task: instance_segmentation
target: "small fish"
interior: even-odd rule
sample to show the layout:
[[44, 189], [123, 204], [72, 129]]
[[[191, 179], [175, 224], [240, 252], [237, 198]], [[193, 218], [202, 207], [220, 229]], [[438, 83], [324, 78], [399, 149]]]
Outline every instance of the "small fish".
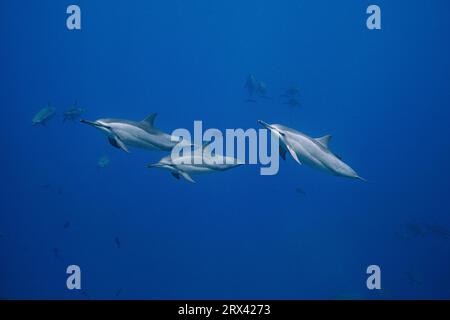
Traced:
[[119, 238], [119, 237], [116, 236], [114, 240], [116, 245], [119, 250], [121, 246], [121, 242]]
[[64, 229], [68, 229], [69, 228], [71, 224], [70, 221], [66, 221], [64, 225]]
[[116, 291], [115, 296], [116, 298], [119, 297], [122, 292], [122, 288], [120, 288], [120, 289]]
[[104, 155], [106, 156], [102, 156], [98, 161], [98, 163], [97, 163], [99, 168], [105, 168], [110, 164], [110, 160], [108, 156]]
[[306, 194], [304, 190], [301, 188], [299, 187], [295, 189], [296, 193], [303, 195], [305, 195]]

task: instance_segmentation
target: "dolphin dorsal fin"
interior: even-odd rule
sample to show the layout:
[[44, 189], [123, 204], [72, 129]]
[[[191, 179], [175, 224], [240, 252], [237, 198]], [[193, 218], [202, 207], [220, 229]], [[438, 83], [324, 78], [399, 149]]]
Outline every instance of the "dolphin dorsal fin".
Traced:
[[331, 135], [325, 135], [325, 136], [313, 139], [322, 145], [324, 147], [328, 149], [328, 145], [332, 137]]
[[145, 124], [145, 125], [150, 127], [154, 127], [154, 125], [155, 119], [157, 115], [157, 113], [153, 113], [149, 115], [145, 118], [145, 119], [140, 122], [144, 124]]

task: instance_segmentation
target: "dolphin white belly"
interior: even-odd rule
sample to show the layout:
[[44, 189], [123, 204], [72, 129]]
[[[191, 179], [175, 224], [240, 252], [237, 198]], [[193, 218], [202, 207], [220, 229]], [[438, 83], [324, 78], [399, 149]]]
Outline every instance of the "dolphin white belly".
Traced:
[[187, 165], [180, 164], [182, 165], [177, 165], [177, 168], [181, 170], [190, 174], [201, 174], [214, 172], [211, 169], [201, 165]]
[[114, 131], [125, 144], [135, 147], [148, 149], [155, 150], [160, 150], [157, 146], [157, 139], [155, 139], [155, 136], [150, 134], [144, 130], [138, 127], [127, 124], [119, 123], [111, 125]]
[[[199, 174], [203, 174], [224, 171], [241, 165], [236, 159], [219, 156], [214, 157], [214, 161], [219, 161], [222, 163], [214, 163], [213, 158], [210, 157], [203, 154], [199, 155], [192, 153], [189, 155], [184, 155], [172, 158], [172, 154], [162, 158], [157, 164], [150, 164], [146, 167], [153, 168], [162, 168], [170, 171], [175, 178], [180, 179], [180, 175], [190, 182], [195, 182], [190, 175]], [[227, 159], [231, 164], [226, 164]]]
[[207, 161], [206, 157], [192, 155], [190, 156], [184, 156], [176, 158], [172, 160], [176, 168], [187, 173], [193, 174], [197, 174], [210, 173], [214, 171], [213, 167], [205, 162]]
[[330, 151], [322, 146], [313, 139], [306, 136], [300, 136], [296, 135], [295, 139], [291, 139], [290, 135], [286, 134], [286, 142], [292, 146], [300, 162], [311, 166], [334, 175], [357, 178], [358, 176], [354, 170], [346, 164]]

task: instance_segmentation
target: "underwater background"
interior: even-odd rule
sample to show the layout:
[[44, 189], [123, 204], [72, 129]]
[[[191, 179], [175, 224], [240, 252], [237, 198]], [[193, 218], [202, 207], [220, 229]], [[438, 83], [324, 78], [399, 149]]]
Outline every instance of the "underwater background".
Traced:
[[[1, 118], [0, 299], [450, 299], [450, 43], [450, 3], [444, 0], [374, 1], [255, 1], [168, 0], [164, 1], [75, 1], [82, 11], [82, 31], [68, 31], [66, 24], [68, 1], [25, 0], [0, 2], [0, 114]], [[259, 128], [257, 120], [283, 124], [315, 137], [332, 134], [331, 148], [369, 182], [335, 177], [296, 163], [291, 157], [281, 162], [278, 175], [261, 177], [259, 164], [244, 166], [222, 173], [198, 176], [195, 184], [173, 178], [167, 171], [145, 168], [168, 153], [133, 148], [130, 155], [109, 145], [104, 135], [77, 121], [63, 121], [63, 113], [75, 103], [86, 110], [85, 119], [112, 118], [140, 120], [157, 111], [156, 126], [168, 133], [177, 128], [193, 129], [193, 121], [202, 119], [204, 128]], [[269, 98], [248, 104], [244, 83], [250, 73], [267, 84]], [[66, 267], [72, 264], [81, 266], [82, 290], [66, 289]], [[371, 3], [381, 6], [382, 30], [368, 30], [366, 9]], [[380, 265], [382, 290], [368, 290], [366, 268], [373, 264]], [[31, 120], [49, 102], [57, 112], [46, 126], [32, 125]], [[300, 88], [299, 106], [286, 105], [281, 96], [291, 85]]]

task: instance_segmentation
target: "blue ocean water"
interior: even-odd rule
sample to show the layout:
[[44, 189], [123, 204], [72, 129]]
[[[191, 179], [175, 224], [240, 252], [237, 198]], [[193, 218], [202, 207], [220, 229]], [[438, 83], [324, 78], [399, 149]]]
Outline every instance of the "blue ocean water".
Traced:
[[[450, 22], [448, 18], [450, 4], [443, 0], [375, 1], [382, 11], [382, 29], [370, 31], [366, 27], [368, 1], [255, 1], [168, 0], [164, 1], [76, 1], [82, 12], [82, 30], [70, 32], [66, 27], [68, 1], [1, 1], [0, 6], [0, 103], [2, 153], [0, 170], [2, 185], [0, 208], [0, 297], [4, 299], [267, 299], [450, 299], [450, 224], [449, 113], [450, 93]], [[194, 120], [202, 120], [205, 128], [258, 128], [257, 119], [284, 124], [316, 137], [332, 133], [331, 148], [369, 182], [335, 177], [298, 164], [289, 156], [276, 176], [261, 176], [257, 165], [243, 166], [226, 172], [196, 177], [197, 184], [174, 180], [167, 171], [146, 169], [145, 165], [157, 161], [167, 153], [133, 149], [130, 155], [109, 145], [103, 134], [77, 122], [62, 122], [62, 113], [75, 102], [87, 110], [84, 116], [91, 120], [110, 117], [140, 120], [152, 112], [157, 112], [156, 126], [169, 133], [176, 128], [192, 129]], [[243, 84], [250, 73], [267, 84], [269, 99], [247, 104]], [[50, 102], [58, 112], [46, 127], [30, 125], [33, 116]], [[73, 263], [82, 269], [82, 290], [66, 289], [66, 268]], [[366, 267], [375, 264], [381, 267], [382, 291], [366, 289]], [[279, 96], [293, 84], [301, 90], [300, 107], [287, 106]], [[102, 169], [96, 163], [105, 154], [111, 162]]]

